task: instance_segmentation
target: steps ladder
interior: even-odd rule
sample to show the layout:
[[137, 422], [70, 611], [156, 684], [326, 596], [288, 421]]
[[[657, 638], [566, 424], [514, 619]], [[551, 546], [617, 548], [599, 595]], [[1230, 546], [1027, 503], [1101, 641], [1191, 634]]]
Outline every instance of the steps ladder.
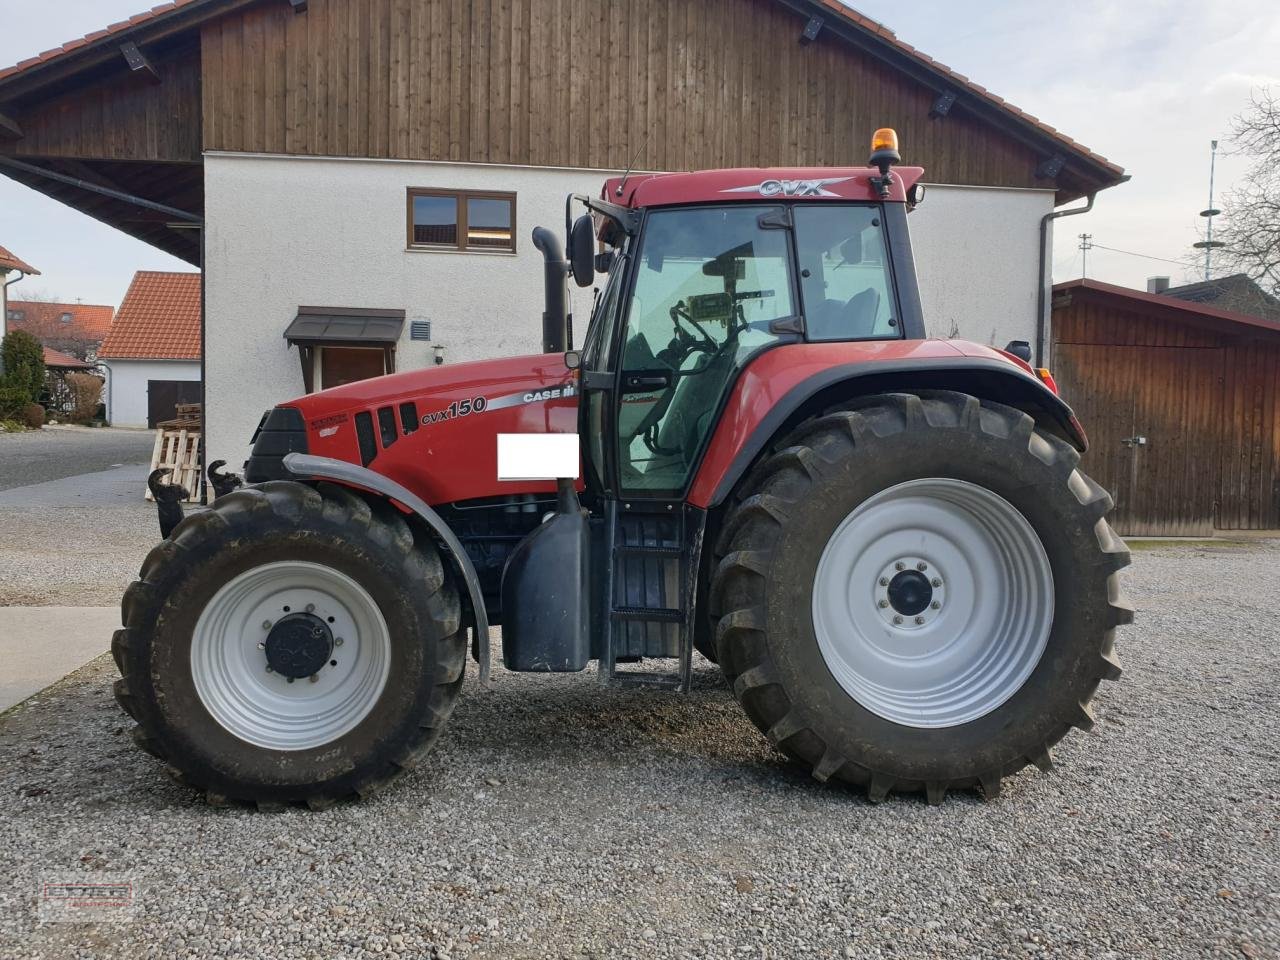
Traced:
[[[698, 559], [706, 514], [679, 501], [610, 501], [606, 507], [607, 554], [610, 564], [606, 575], [604, 633], [599, 664], [600, 681], [647, 685], [688, 692], [690, 685]], [[640, 658], [676, 658], [677, 672], [671, 673], [618, 669], [619, 661], [632, 662]]]

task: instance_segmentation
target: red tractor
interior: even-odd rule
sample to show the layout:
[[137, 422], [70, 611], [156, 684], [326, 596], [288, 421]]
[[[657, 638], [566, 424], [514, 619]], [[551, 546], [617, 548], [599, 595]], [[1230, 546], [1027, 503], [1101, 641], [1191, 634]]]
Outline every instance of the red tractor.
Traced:
[[[303, 396], [263, 415], [241, 488], [167, 529], [123, 599], [123, 627], [114, 637], [118, 702], [137, 723], [136, 740], [212, 801], [324, 805], [374, 791], [417, 762], [441, 733], [461, 690], [468, 648], [487, 684], [490, 626], [502, 624], [502, 658], [509, 671], [579, 672], [596, 660], [601, 679], [688, 689], [693, 650], [718, 663], [747, 715], [773, 745], [817, 776], [859, 786], [874, 801], [897, 789], [940, 801], [949, 789], [979, 788], [987, 797], [1027, 762], [1048, 769], [1051, 748], [1070, 728], [1091, 726], [1089, 704], [1100, 681], [1119, 677], [1113, 630], [1133, 617], [1117, 580], [1130, 555], [1106, 522], [1110, 496], [1076, 468], [1087, 438], [1046, 371], [1033, 369], [1025, 342], [1002, 351], [967, 342], [926, 339], [906, 217], [923, 195], [920, 168], [898, 167], [896, 135], [878, 132], [869, 167], [729, 170], [612, 179], [570, 228], [567, 259], [550, 230], [533, 231], [546, 265], [545, 354], [400, 373]], [[586, 288], [602, 278], [580, 351], [565, 309], [567, 277]]]

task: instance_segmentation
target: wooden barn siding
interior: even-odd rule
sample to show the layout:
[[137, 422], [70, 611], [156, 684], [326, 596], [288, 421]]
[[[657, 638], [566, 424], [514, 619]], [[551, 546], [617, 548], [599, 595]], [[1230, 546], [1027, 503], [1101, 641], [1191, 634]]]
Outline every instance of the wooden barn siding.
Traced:
[[202, 131], [199, 113], [201, 74], [199, 45], [191, 45], [184, 50], [155, 62], [162, 81], [154, 84], [143, 77], [117, 72], [106, 79], [41, 104], [38, 108], [13, 111], [25, 136], [3, 143], [3, 153], [14, 156], [141, 161], [200, 161], [202, 154]]
[[863, 163], [872, 129], [890, 123], [898, 126], [908, 162], [925, 165], [934, 181], [1022, 187], [1052, 186], [1034, 177], [1035, 152], [958, 110], [944, 121], [927, 119], [936, 93], [855, 51], [828, 32], [806, 47], [797, 42], [804, 20], [770, 0], [313, 0], [305, 14], [294, 15], [284, 3], [263, 5], [209, 24], [202, 31], [204, 144], [214, 150], [611, 168], [625, 167], [638, 152], [640, 169], [680, 169], [738, 165]]
[[1222, 529], [1280, 529], [1280, 398], [1277, 394], [1277, 382], [1280, 378], [1280, 344], [1254, 342], [1226, 348], [1224, 405], [1226, 414], [1221, 455], [1219, 521]]
[[[1158, 320], [1077, 299], [1069, 307], [1054, 310], [1055, 371], [1066, 399], [1075, 407], [1092, 439], [1083, 467], [1107, 486], [1118, 500], [1117, 526], [1123, 533], [1153, 535], [1203, 535], [1214, 529], [1280, 529], [1280, 341], [1232, 338], [1176, 322]], [[1148, 447], [1137, 450], [1138, 470], [1130, 470], [1134, 453], [1119, 441], [1136, 433], [1149, 437]]]

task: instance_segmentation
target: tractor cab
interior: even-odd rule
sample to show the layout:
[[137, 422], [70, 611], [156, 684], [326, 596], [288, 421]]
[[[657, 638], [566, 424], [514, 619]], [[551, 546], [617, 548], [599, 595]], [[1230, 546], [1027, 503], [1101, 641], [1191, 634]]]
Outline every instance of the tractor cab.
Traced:
[[906, 224], [908, 196], [915, 196], [919, 169], [900, 171], [882, 198], [874, 168], [841, 170], [735, 170], [609, 181], [603, 193], [627, 201], [621, 211], [610, 203], [588, 203], [592, 210], [571, 232], [570, 260], [595, 254], [595, 237], [601, 237], [609, 272], [595, 306], [582, 351], [569, 360], [581, 367], [588, 466], [595, 485], [632, 497], [679, 497], [689, 485], [727, 394], [741, 371], [761, 353], [785, 344], [922, 340], [924, 331]]

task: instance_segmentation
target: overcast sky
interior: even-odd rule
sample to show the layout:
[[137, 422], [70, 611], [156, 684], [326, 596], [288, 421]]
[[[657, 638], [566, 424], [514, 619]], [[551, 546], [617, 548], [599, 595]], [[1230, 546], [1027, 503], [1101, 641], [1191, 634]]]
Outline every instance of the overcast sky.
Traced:
[[[1089, 231], [1096, 244], [1180, 262], [1168, 263], [1095, 249], [1088, 256], [1089, 276], [1140, 288], [1150, 275], [1171, 274], [1175, 280], [1196, 279], [1182, 264], [1204, 225], [1197, 213], [1207, 205], [1209, 141], [1226, 137], [1231, 117], [1246, 105], [1251, 88], [1270, 83], [1280, 88], [1280, 4], [1273, 0], [1238, 0], [1228, 5], [1198, 0], [1083, 0], [1050, 6], [1017, 0], [861, 0], [852, 6], [890, 26], [906, 41], [1123, 166], [1134, 180], [1100, 194], [1093, 214], [1059, 222], [1053, 263], [1056, 281], [1081, 275], [1077, 234]], [[190, 269], [187, 265], [0, 176], [0, 242], [45, 273], [10, 291], [34, 290], [66, 299], [118, 304], [136, 269]], [[51, 0], [41, 5], [0, 0], [0, 66], [9, 64], [149, 8], [153, 0]], [[1242, 171], [1243, 160], [1226, 155], [1219, 162], [1219, 186], [1226, 189]], [[904, 159], [911, 160], [911, 144], [903, 143]]]

